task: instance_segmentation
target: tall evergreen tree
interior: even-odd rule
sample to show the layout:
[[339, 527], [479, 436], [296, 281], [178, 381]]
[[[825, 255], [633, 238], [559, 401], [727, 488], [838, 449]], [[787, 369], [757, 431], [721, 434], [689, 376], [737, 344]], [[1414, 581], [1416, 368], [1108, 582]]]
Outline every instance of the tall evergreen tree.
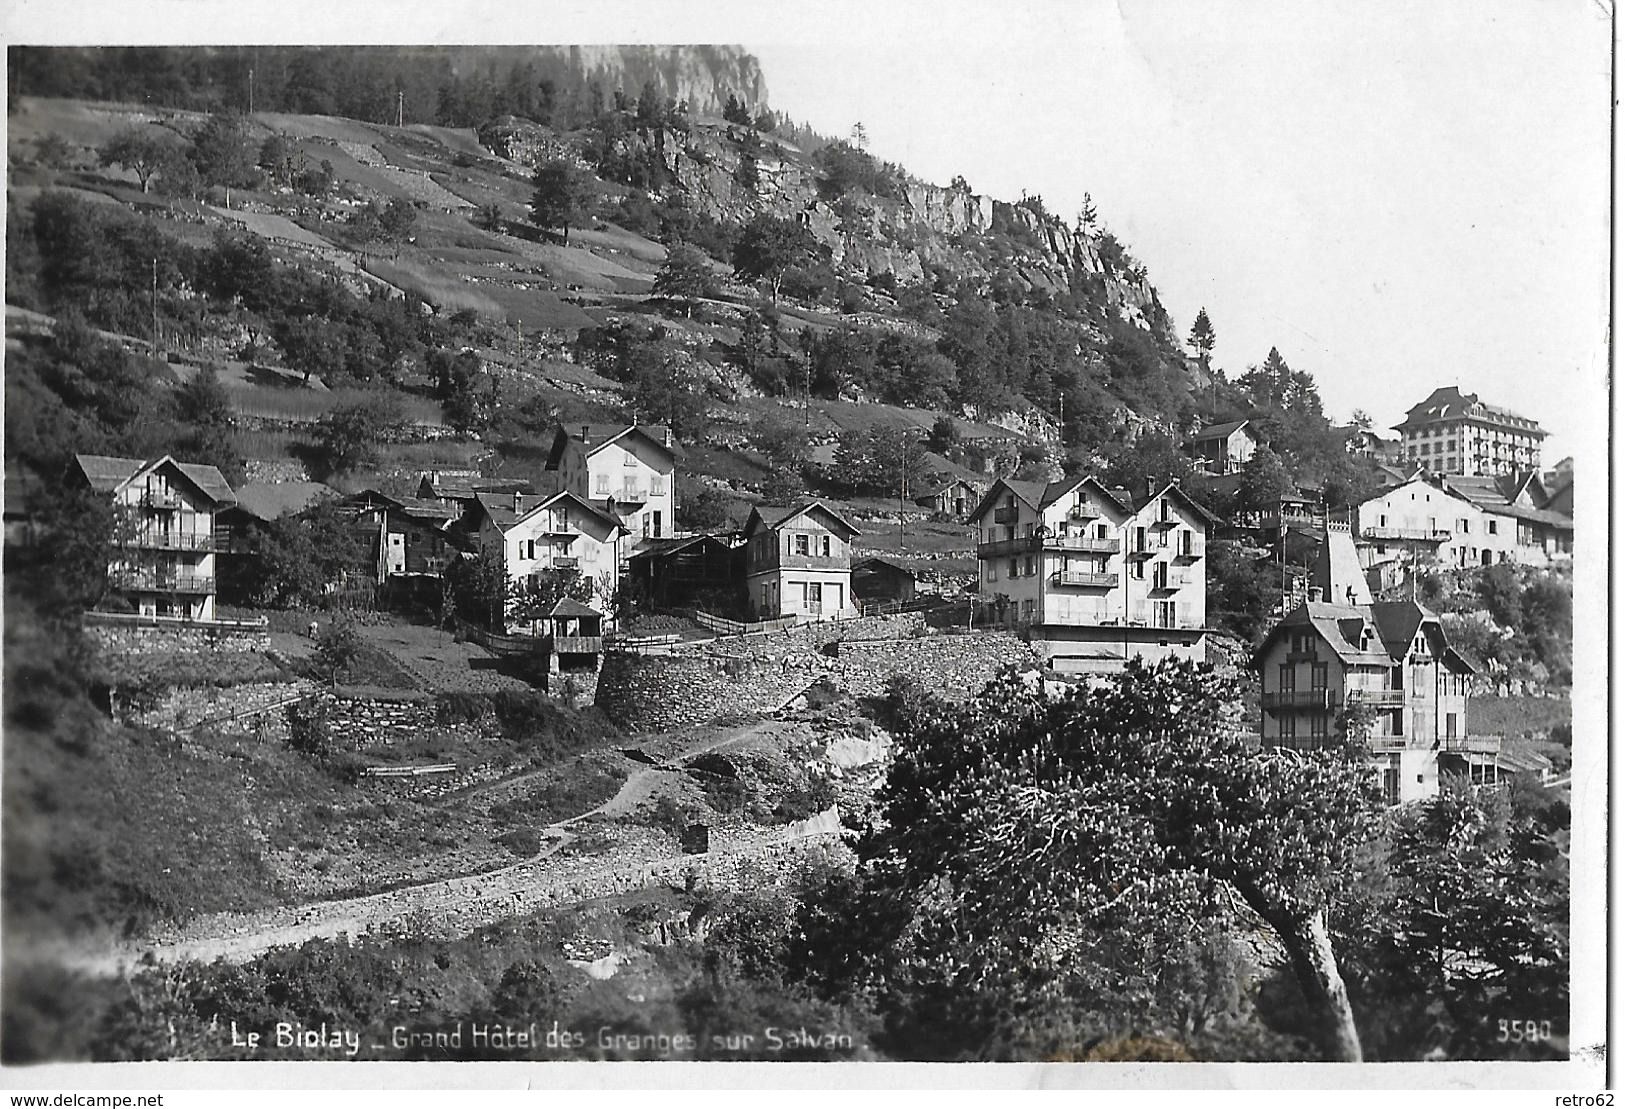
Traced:
[[1191, 329], [1189, 340], [1190, 346], [1197, 351], [1203, 370], [1207, 371], [1210, 367], [1211, 354], [1216, 338], [1214, 329], [1204, 307], [1199, 311]]

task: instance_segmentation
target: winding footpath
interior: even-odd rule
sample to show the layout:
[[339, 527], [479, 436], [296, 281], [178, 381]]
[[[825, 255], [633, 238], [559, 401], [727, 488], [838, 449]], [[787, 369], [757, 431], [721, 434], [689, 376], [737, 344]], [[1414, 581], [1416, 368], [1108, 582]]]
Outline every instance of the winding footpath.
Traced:
[[804, 822], [737, 839], [703, 854], [682, 854], [668, 841], [655, 846], [630, 844], [606, 856], [560, 856], [577, 835], [570, 827], [598, 815], [625, 815], [649, 795], [658, 775], [678, 772], [679, 761], [747, 739], [771, 724], [756, 724], [742, 731], [725, 731], [631, 772], [615, 796], [591, 810], [538, 829], [547, 840], [540, 854], [491, 871], [444, 879], [363, 896], [241, 913], [212, 914], [190, 923], [172, 936], [102, 950], [53, 953], [57, 960], [89, 973], [117, 974], [149, 958], [160, 963], [215, 960], [244, 961], [275, 947], [301, 944], [307, 940], [368, 933], [459, 936], [503, 919], [663, 883], [682, 887], [689, 874], [717, 873], [748, 858], [792, 852], [809, 841], [837, 839], [841, 827], [834, 809]]

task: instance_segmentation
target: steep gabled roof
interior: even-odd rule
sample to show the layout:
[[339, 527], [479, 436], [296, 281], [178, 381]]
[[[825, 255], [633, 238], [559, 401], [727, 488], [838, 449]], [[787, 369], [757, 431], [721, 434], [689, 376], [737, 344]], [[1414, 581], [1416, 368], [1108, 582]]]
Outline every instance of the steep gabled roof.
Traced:
[[518, 519], [540, 505], [545, 500], [542, 496], [518, 494], [516, 511], [515, 495], [490, 492], [475, 493], [472, 499], [478, 511], [489, 517], [494, 525], [504, 532], [510, 529]]
[[1110, 489], [1092, 475], [1084, 475], [1049, 483], [1046, 487], [1041, 499], [1042, 506], [1047, 507], [1081, 486], [1088, 486], [1110, 505], [1126, 516], [1130, 514], [1132, 509], [1120, 490]]
[[[1278, 638], [1293, 629], [1311, 629], [1345, 664], [1388, 665], [1391, 657], [1383, 647], [1379, 632], [1372, 622], [1367, 608], [1326, 602], [1306, 601], [1290, 612], [1270, 630], [1251, 658], [1254, 668], [1261, 666], [1270, 648]], [[1362, 647], [1362, 632], [1367, 633]]]
[[821, 501], [816, 499], [798, 502], [794, 505], [779, 505], [759, 504], [753, 507], [744, 529], [745, 534], [751, 534], [755, 529], [752, 525], [759, 522], [765, 527], [776, 530], [798, 515], [816, 510], [826, 514], [851, 535], [860, 534], [860, 530]]
[[629, 435], [637, 435], [675, 460], [677, 451], [666, 443], [672, 438], [670, 428], [663, 425], [637, 424], [590, 423], [567, 424], [561, 423], [556, 431], [553, 455], [557, 454], [560, 437], [576, 439], [585, 443], [585, 453], [590, 456], [604, 447]]
[[1014, 495], [1036, 511], [1040, 511], [1046, 505], [1065, 492], [1058, 493], [1046, 500], [1046, 494], [1058, 486], [1065, 486], [1069, 489], [1082, 479], [1046, 484], [1001, 476], [992, 484], [973, 510], [967, 515], [967, 520], [977, 519], [991, 507], [996, 505], [1001, 496], [1007, 493]]
[[1190, 439], [1194, 443], [1225, 439], [1235, 432], [1247, 426], [1249, 422], [1246, 418], [1207, 426], [1202, 428]]
[[[591, 516], [595, 517], [612, 530], [625, 527], [619, 519], [571, 491], [563, 491], [555, 494], [528, 499], [521, 497], [521, 512], [516, 515], [505, 525], [498, 522], [494, 515], [492, 520], [505, 532], [542, 511], [549, 510], [560, 501], [567, 501]], [[508, 508], [511, 513], [511, 497]]]
[[1408, 600], [1377, 602], [1371, 606], [1372, 617], [1391, 656], [1402, 659], [1409, 652], [1409, 648], [1419, 628], [1427, 621], [1437, 622], [1437, 616], [1413, 600]]
[[99, 492], [113, 492], [137, 478], [168, 464], [174, 467], [201, 493], [217, 504], [224, 505], [234, 503], [235, 497], [228, 483], [217, 467], [202, 464], [182, 463], [167, 455], [150, 461], [110, 456], [76, 455], [77, 462], [92, 488]]
[[1130, 494], [1133, 511], [1137, 513], [1164, 496], [1173, 496], [1181, 500], [1191, 509], [1204, 519], [1209, 526], [1217, 525], [1220, 521], [1216, 516], [1188, 494], [1177, 480], [1168, 482], [1153, 492], [1149, 490], [1144, 497], [1134, 497]]

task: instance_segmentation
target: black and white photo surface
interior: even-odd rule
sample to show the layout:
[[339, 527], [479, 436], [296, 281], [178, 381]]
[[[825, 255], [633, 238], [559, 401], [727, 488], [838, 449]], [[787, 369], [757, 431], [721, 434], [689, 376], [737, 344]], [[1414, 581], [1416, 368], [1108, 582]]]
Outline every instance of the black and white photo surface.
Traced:
[[1608, 357], [1610, 16], [1585, 3], [1318, 6], [1221, 4], [818, 5], [774, 16], [742, 5], [625, 5], [560, 26], [431, 23], [413, 44], [367, 45], [379, 28], [307, 5], [191, 27], [178, 5], [69, 27], [7, 16], [2, 1062], [16, 1081], [92, 1082], [108, 1062], [304, 1063], [318, 1076], [364, 1061], [402, 1083], [513, 1084], [487, 1063], [597, 1063], [729, 1062], [776, 1083], [863, 1084], [867, 1064], [1006, 1063], [978, 1081], [1362, 1086], [1386, 1064], [1409, 1085], [1595, 1087], [1603, 1078]]

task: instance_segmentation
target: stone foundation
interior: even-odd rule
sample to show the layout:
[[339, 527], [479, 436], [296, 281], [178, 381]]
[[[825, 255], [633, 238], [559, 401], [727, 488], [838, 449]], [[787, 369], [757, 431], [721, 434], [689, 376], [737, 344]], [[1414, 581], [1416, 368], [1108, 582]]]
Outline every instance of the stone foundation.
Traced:
[[187, 730], [210, 721], [221, 733], [252, 734], [269, 726], [286, 726], [286, 713], [269, 708], [310, 691], [309, 683], [273, 683], [249, 683], [226, 687], [184, 687], [146, 695], [133, 691], [116, 691], [114, 698], [114, 714], [120, 721], [140, 726], [174, 731]]
[[150, 626], [95, 623], [87, 620], [84, 628], [86, 636], [108, 654], [140, 655], [147, 654], [192, 654], [225, 651], [245, 652], [266, 650], [270, 646], [269, 631], [264, 628], [213, 627], [197, 624], [170, 626]]
[[698, 725], [724, 715], [770, 712], [820, 678], [859, 696], [880, 696], [893, 675], [905, 674], [918, 679], [926, 690], [956, 700], [976, 694], [1006, 665], [1037, 666], [1040, 658], [1030, 645], [1011, 633], [992, 631], [967, 634], [926, 634], [918, 616], [868, 618], [839, 625], [805, 626], [778, 633], [718, 640], [661, 657], [609, 653], [599, 677], [597, 704], [620, 725], [634, 731], [663, 731]]

